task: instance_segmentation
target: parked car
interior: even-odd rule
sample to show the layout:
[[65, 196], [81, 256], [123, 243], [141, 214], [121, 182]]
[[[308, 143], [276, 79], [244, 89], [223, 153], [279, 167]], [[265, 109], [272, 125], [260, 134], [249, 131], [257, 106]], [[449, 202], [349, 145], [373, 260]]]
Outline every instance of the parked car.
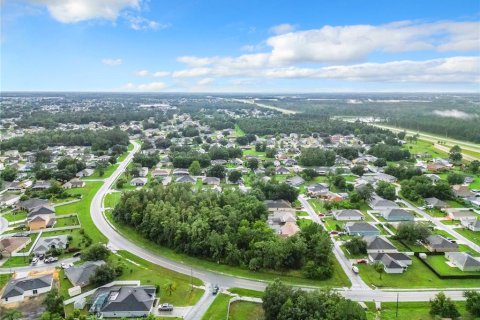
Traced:
[[219, 288], [218, 285], [215, 285], [212, 290], [212, 294], [215, 295], [219, 292]]
[[359, 272], [359, 270], [357, 266], [353, 266], [352, 269], [352, 271], [356, 274], [360, 273]]
[[173, 310], [173, 306], [172, 304], [164, 303], [165, 304], [161, 304], [158, 308], [158, 311], [171, 311]]
[[72, 255], [73, 257], [77, 257], [81, 256], [81, 252], [77, 252]]
[[366, 264], [368, 262], [367, 259], [358, 259], [356, 260], [357, 264]]
[[39, 259], [36, 257], [35, 256], [32, 260], [32, 265], [36, 265], [38, 263]]
[[47, 258], [46, 258], [44, 262], [47, 263], [53, 263], [58, 261], [58, 257], [49, 257]]
[[337, 231], [331, 231], [330, 234], [333, 235], [337, 235], [340, 233]]

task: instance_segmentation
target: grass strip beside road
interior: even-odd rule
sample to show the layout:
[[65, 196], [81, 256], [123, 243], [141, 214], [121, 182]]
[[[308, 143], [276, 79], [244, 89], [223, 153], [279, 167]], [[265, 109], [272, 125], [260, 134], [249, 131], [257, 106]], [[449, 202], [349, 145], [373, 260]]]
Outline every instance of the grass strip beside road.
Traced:
[[261, 303], [252, 302], [248, 301], [235, 301], [231, 303], [229, 312], [228, 316], [228, 320], [264, 320], [264, 313], [263, 308]]
[[227, 319], [228, 306], [229, 302], [232, 297], [226, 294], [220, 293], [219, 293], [202, 318], [202, 320], [223, 320]]

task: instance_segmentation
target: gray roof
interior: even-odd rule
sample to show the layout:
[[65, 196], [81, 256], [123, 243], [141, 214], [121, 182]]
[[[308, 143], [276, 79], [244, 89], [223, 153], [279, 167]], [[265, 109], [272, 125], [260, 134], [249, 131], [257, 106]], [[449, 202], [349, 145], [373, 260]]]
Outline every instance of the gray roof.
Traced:
[[264, 202], [268, 209], [276, 208], [282, 208], [287, 209], [292, 208], [290, 203], [288, 201], [284, 200], [267, 200]]
[[403, 269], [403, 266], [400, 264], [390, 256], [388, 255], [383, 255], [380, 260], [385, 267], [385, 268], [392, 269]]
[[110, 312], [133, 311], [150, 311], [153, 305], [155, 298], [155, 292], [156, 290], [154, 286], [146, 286], [132, 287], [127, 286], [123, 287], [101, 288], [95, 294], [96, 299], [101, 294], [107, 294], [107, 297], [100, 309], [101, 312]]
[[50, 237], [40, 238], [37, 242], [33, 251], [34, 253], [38, 254], [42, 254], [54, 247], [57, 248], [65, 248], [68, 242], [68, 236], [66, 235], [57, 235], [59, 236], [54, 236]]
[[447, 206], [446, 202], [443, 201], [437, 198], [433, 197], [429, 198], [426, 198], [425, 201], [428, 205], [431, 205], [435, 207], [445, 207]]
[[399, 219], [408, 218], [413, 219], [413, 214], [403, 209], [399, 208], [388, 208], [384, 213], [384, 217], [388, 219]]
[[20, 201], [19, 206], [29, 211], [37, 207], [41, 206], [45, 206], [49, 204], [48, 200], [36, 198], [32, 198], [24, 201]]
[[342, 209], [344, 210], [339, 210], [334, 213], [334, 216], [337, 217], [354, 217], [363, 218], [363, 214], [358, 210], [352, 209]]
[[53, 279], [51, 273], [50, 275], [46, 275], [38, 277], [28, 278], [23, 278], [10, 280], [5, 289], [2, 296], [2, 299], [20, 296], [26, 291], [48, 287], [50, 287]]
[[345, 228], [346, 228], [351, 232], [361, 232], [378, 231], [378, 229], [374, 226], [371, 224], [367, 222], [349, 222], [345, 224]]
[[195, 183], [196, 181], [196, 179], [189, 175], [185, 175], [178, 177], [176, 180], [177, 183]]
[[375, 261], [379, 261], [382, 260], [383, 256], [387, 255], [391, 257], [393, 259], [397, 261], [411, 261], [411, 258], [407, 255], [405, 253], [397, 252], [387, 253], [382, 252], [378, 253], [371, 253], [370, 255], [371, 259]]
[[399, 206], [395, 203], [395, 202], [378, 197], [379, 198], [374, 198], [370, 203], [371, 207], [376, 208], [381, 208], [379, 207], [386, 208], [395, 208]]
[[98, 267], [105, 264], [105, 262], [100, 260], [101, 261], [88, 261], [83, 264], [79, 266], [75, 266], [65, 269], [65, 274], [70, 281], [74, 286], [85, 286], [89, 284], [90, 278], [94, 273]]
[[458, 248], [458, 245], [449, 241], [443, 237], [439, 235], [431, 235], [426, 238], [426, 242], [427, 242], [429, 246], [435, 249], [438, 248], [447, 248], [454, 249]]
[[396, 247], [392, 245], [389, 241], [382, 237], [378, 236], [367, 236], [369, 237], [364, 237], [365, 242], [366, 240], [367, 246], [367, 250], [392, 250], [396, 249]]
[[446, 253], [447, 257], [451, 258], [451, 259], [456, 261], [460, 266], [465, 267], [480, 267], [480, 261], [476, 259], [469, 254], [464, 252], [449, 252], [451, 253]]

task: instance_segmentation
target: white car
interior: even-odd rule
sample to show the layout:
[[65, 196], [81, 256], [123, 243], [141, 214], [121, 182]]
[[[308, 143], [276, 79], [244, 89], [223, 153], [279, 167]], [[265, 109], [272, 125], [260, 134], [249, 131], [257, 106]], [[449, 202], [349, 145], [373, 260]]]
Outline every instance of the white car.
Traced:
[[352, 269], [352, 271], [356, 274], [360, 273], [359, 272], [359, 270], [357, 266], [353, 266]]

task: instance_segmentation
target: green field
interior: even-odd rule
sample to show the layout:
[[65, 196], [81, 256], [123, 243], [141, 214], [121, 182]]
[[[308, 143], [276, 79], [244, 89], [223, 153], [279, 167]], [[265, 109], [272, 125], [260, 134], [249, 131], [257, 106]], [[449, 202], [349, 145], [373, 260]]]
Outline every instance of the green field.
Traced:
[[264, 294], [264, 292], [246, 289], [240, 288], [229, 288], [228, 291], [232, 293], [237, 294], [240, 296], [253, 297], [258, 298], [262, 298]]
[[12, 276], [12, 274], [0, 274], [0, 292], [6, 284], [10, 279]]
[[104, 182], [98, 181], [93, 182], [86, 182], [86, 186], [81, 189], [71, 189], [67, 191], [72, 194], [79, 193], [83, 195], [81, 201], [69, 204], [56, 207], [56, 211], [57, 215], [67, 214], [72, 213], [77, 213], [79, 219], [82, 227], [85, 231], [92, 239], [94, 243], [101, 242], [99, 243], [104, 243], [107, 241], [106, 237], [102, 234], [100, 232], [94, 224], [91, 218], [90, 213], [90, 205], [93, 198], [96, 193], [103, 183]]
[[[382, 311], [378, 312], [379, 318], [376, 318], [377, 314], [373, 303], [366, 303], [369, 308], [367, 312], [367, 319], [370, 320], [378, 319], [385, 320], [433, 320], [429, 313], [430, 309], [430, 305], [429, 302], [400, 302], [398, 305], [398, 318], [397, 315], [397, 304], [394, 302], [385, 302], [381, 304], [381, 310]], [[472, 319], [468, 314], [465, 309], [465, 302], [454, 302], [458, 310], [463, 317], [463, 319]]]
[[122, 194], [121, 192], [113, 192], [107, 194], [104, 199], [104, 207], [107, 208], [114, 208], [116, 204], [120, 201]]
[[234, 267], [222, 264], [218, 264], [214, 262], [189, 256], [185, 254], [178, 253], [171, 249], [160, 246], [144, 238], [131, 227], [119, 224], [113, 220], [109, 212], [106, 216], [109, 220], [123, 236], [139, 246], [147, 249], [159, 255], [163, 256], [172, 260], [181, 262], [187, 265], [193, 265], [199, 268], [241, 277], [266, 281], [272, 281], [278, 278], [284, 282], [297, 285], [318, 286], [345, 287], [349, 287], [351, 284], [338, 262], [334, 259], [334, 272], [332, 278], [325, 280], [313, 280], [304, 278], [301, 270], [293, 270], [286, 272], [272, 271], [274, 270], [252, 272], [246, 268]]
[[417, 257], [412, 257], [412, 263], [404, 273], [400, 274], [391, 274], [383, 273], [381, 280], [379, 274], [374, 270], [373, 265], [368, 264], [359, 264], [360, 275], [365, 282], [371, 286], [383, 288], [443, 288], [478, 287], [478, 283], [469, 279], [453, 279], [443, 280], [439, 278], [422, 263]]
[[6, 220], [10, 222], [22, 220], [26, 219], [26, 218], [28, 214], [26, 211], [22, 210], [20, 211], [10, 212], [2, 215]]
[[480, 245], [480, 232], [475, 232], [465, 228], [455, 228], [454, 230], [466, 238], [478, 245]]
[[231, 303], [228, 317], [228, 320], [262, 320], [264, 317], [264, 312], [261, 303], [258, 303], [246, 301], [236, 301]]
[[243, 136], [245, 135], [244, 131], [236, 124], [235, 125], [235, 131], [234, 131], [236, 136], [238, 137]]
[[231, 296], [221, 293], [219, 293], [202, 318], [202, 320], [222, 320], [227, 319], [228, 305], [231, 298]]
[[4, 268], [17, 267], [23, 266], [27, 266], [29, 263], [29, 257], [11, 257], [0, 267]]
[[92, 175], [84, 178], [82, 178], [82, 180], [87, 179], [85, 180], [94, 179], [102, 179], [110, 177], [114, 171], [118, 168], [119, 164], [110, 164], [109, 166], [104, 169], [104, 173], [101, 177], [97, 168]]
[[411, 154], [425, 153], [429, 153], [433, 158], [439, 158], [448, 157], [448, 153], [447, 153], [436, 148], [435, 148], [433, 143], [428, 141], [422, 140], [417, 140], [417, 142], [409, 143], [407, 143], [403, 145], [405, 149], [409, 150]]

